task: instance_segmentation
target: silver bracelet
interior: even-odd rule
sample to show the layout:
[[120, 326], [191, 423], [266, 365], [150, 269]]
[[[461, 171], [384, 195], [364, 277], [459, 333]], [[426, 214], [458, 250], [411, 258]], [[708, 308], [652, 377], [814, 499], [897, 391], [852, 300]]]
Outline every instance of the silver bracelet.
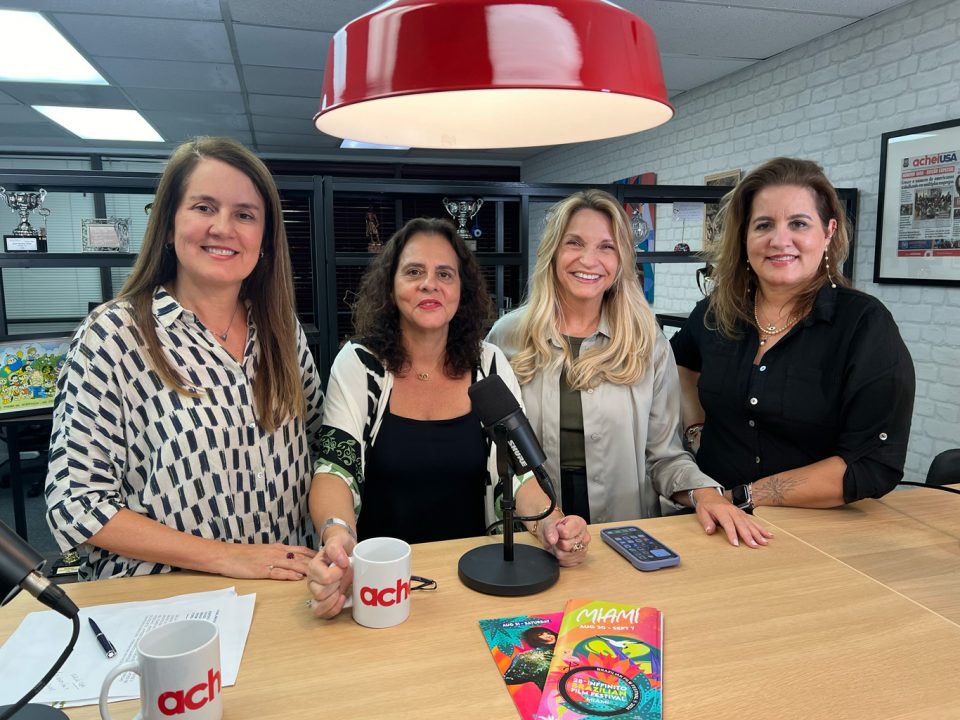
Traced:
[[[690, 503], [691, 507], [696, 511], [697, 505], [694, 494], [695, 490], [703, 489], [705, 488], [696, 488], [688, 490], [688, 496]], [[720, 487], [714, 486], [713, 489], [717, 490], [721, 497], [724, 493], [724, 490]]]
[[358, 540], [356, 532], [350, 524], [340, 518], [334, 517], [329, 517], [322, 525], [319, 532], [319, 539], [321, 547], [324, 545], [323, 537], [326, 530], [332, 526], [339, 526], [346, 530], [356, 543]]

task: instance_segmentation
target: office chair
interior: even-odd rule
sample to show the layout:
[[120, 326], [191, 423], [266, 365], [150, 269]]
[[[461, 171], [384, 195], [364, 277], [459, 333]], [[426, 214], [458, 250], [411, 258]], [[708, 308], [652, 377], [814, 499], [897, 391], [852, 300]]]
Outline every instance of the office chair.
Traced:
[[934, 457], [927, 474], [926, 484], [938, 486], [953, 483], [960, 483], [960, 448], [953, 448], [941, 452]]

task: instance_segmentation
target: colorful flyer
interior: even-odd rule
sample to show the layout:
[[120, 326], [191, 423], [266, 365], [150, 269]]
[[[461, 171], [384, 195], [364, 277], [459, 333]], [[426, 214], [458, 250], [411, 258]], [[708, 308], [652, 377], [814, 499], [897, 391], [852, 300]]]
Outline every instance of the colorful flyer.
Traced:
[[563, 614], [558, 612], [543, 614], [480, 620], [479, 624], [492, 655], [522, 719], [533, 720], [548, 673]]
[[597, 720], [601, 718], [616, 718], [620, 720], [662, 720], [662, 613], [652, 608], [589, 600], [569, 600], [566, 606], [549, 673], [534, 720]]

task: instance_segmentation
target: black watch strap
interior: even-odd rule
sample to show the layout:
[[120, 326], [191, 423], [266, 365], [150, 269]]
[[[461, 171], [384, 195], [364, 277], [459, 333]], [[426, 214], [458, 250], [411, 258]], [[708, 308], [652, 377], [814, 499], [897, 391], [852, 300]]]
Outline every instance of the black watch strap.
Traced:
[[747, 512], [751, 512], [754, 508], [752, 494], [752, 489], [750, 484], [743, 484], [731, 488], [732, 503], [741, 509]]

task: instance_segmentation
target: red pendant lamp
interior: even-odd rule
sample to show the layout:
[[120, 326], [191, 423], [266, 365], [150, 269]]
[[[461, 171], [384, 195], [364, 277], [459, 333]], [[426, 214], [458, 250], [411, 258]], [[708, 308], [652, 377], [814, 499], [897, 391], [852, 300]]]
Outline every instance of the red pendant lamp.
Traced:
[[608, 138], [642, 131], [662, 124], [672, 117], [654, 34], [644, 20], [605, 0], [529, 0], [520, 3], [501, 0], [393, 0], [350, 22], [335, 35], [329, 49], [320, 108], [314, 120], [317, 128], [330, 135], [384, 145], [455, 149], [543, 146]]

